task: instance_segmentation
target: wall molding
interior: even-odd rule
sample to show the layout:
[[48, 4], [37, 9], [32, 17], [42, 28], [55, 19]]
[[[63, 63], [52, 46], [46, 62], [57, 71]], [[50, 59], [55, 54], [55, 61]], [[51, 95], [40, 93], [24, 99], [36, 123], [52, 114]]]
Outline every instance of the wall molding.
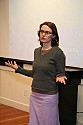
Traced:
[[27, 105], [23, 103], [16, 101], [11, 99], [5, 98], [1, 96], [0, 99], [0, 103], [2, 104], [6, 104], [7, 105], [18, 109], [21, 110], [28, 112], [29, 112], [29, 109], [30, 105]]

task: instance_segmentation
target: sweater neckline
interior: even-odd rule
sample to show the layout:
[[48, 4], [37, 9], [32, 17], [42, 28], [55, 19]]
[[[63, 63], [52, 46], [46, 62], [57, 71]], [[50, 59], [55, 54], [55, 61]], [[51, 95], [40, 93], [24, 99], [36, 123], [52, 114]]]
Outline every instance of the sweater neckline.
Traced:
[[51, 48], [47, 50], [42, 50], [42, 47], [40, 47], [40, 51], [41, 55], [45, 55], [51, 51], [54, 47]]

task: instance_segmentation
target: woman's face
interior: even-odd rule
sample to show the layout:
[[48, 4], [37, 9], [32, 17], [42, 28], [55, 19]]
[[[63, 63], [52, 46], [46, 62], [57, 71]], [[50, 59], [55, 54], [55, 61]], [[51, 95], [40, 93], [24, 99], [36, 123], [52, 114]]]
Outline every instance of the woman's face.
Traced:
[[40, 30], [40, 38], [39, 38], [41, 42], [46, 43], [51, 42], [52, 38], [53, 38], [52, 29], [47, 26], [48, 25], [43, 25]]

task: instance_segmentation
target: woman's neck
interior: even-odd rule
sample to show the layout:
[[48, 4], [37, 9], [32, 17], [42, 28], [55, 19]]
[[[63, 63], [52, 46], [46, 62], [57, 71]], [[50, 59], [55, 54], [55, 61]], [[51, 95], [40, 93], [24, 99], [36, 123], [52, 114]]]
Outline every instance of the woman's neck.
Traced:
[[48, 50], [52, 48], [53, 47], [49, 44], [47, 44], [43, 43], [42, 50]]

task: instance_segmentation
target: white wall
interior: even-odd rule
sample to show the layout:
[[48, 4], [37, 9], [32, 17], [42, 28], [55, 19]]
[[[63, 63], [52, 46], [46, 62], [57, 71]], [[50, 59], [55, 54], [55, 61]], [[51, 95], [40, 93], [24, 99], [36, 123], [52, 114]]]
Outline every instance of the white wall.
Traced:
[[0, 56], [16, 58], [18, 58], [26, 60], [33, 60], [33, 52], [35, 48], [39, 46], [37, 32], [39, 29], [40, 22], [41, 23], [49, 20], [54, 22], [57, 26], [60, 37], [60, 46], [63, 50], [65, 52], [66, 58], [66, 65], [69, 66], [74, 66], [83, 68], [83, 59], [82, 61], [83, 56], [82, 52], [83, 40], [83, 26], [82, 24], [83, 20], [82, 15], [83, 9], [82, 4], [83, 6], [83, 0], [58, 0], [59, 1], [51, 0], [0, 0]]
[[51, 21], [55, 23], [58, 29], [59, 34], [60, 38], [60, 46], [63, 50], [66, 56], [66, 65], [68, 66], [79, 67], [83, 68], [83, 60], [81, 60], [83, 57], [82, 50], [83, 52], [83, 12], [83, 0], [9, 0], [9, 35], [10, 33], [9, 42], [9, 56], [14, 58], [18, 58], [30, 61], [32, 61], [34, 56], [33, 57], [33, 52], [36, 47], [39, 47], [37, 32], [39, 30], [39, 26], [42, 22], [47, 21]]

